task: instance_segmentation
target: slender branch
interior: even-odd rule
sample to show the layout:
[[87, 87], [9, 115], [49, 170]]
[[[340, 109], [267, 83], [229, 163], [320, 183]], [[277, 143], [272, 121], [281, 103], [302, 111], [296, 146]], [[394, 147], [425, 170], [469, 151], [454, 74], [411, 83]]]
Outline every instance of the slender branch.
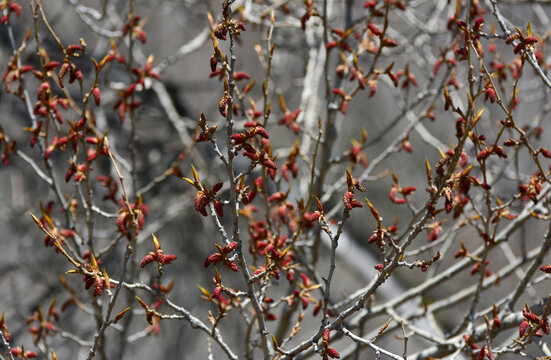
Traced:
[[0, 336], [1, 344], [6, 350], [7, 356], [8, 356], [10, 360], [14, 360], [13, 354], [12, 353], [12, 349], [9, 342], [6, 339], [4, 335], [4, 333], [0, 328]]
[[529, 268], [526, 271], [523, 277], [520, 282], [517, 286], [513, 295], [507, 305], [510, 310], [512, 310], [515, 304], [518, 299], [523, 293], [528, 283], [538, 269], [538, 268], [542, 263], [544, 258], [548, 252], [551, 245], [551, 221], [549, 221], [549, 226], [546, 234], [537, 257], [533, 261]]
[[403, 360], [404, 358], [373, 344], [372, 342], [368, 340], [358, 336], [354, 334], [349, 330], [346, 327], [342, 326], [341, 329], [345, 335], [349, 337], [355, 342], [361, 343], [365, 345], [382, 354], [383, 354], [392, 359], [399, 360]]

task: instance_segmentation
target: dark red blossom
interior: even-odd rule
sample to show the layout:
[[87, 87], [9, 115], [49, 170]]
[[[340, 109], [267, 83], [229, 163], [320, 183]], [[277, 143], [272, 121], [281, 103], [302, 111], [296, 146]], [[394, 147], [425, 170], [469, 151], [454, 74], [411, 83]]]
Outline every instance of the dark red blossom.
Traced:
[[542, 317], [541, 322], [541, 329], [546, 335], [550, 335], [550, 328], [549, 323], [547, 317]]
[[247, 72], [243, 71], [238, 71], [234, 73], [234, 80], [237, 81], [244, 79], [249, 79], [251, 78], [249, 74]]
[[218, 286], [213, 290], [212, 296], [211, 294], [212, 298], [218, 299], [220, 296], [222, 292], [222, 287]]
[[497, 95], [495, 91], [492, 86], [487, 86], [485, 89], [485, 100], [487, 100], [489, 99], [491, 103], [494, 103], [497, 99]]
[[354, 194], [351, 192], [347, 192], [343, 197], [343, 202], [347, 210], [351, 210], [358, 207], [360, 208], [364, 205], [356, 199], [354, 198]]
[[60, 64], [59, 62], [55, 61], [51, 61], [44, 64], [43, 68], [45, 72], [53, 70], [59, 66]]
[[262, 166], [263, 166], [271, 170], [276, 171], [277, 171], [277, 166], [274, 162], [274, 161], [268, 158], [263, 158], [261, 162]]
[[101, 102], [101, 96], [99, 88], [96, 85], [92, 90], [92, 94], [94, 98], [96, 106], [99, 106]]
[[192, 165], [192, 169], [194, 176], [194, 180], [183, 178], [199, 190], [196, 194], [194, 202], [195, 209], [204, 216], [206, 217], [208, 214], [206, 210], [207, 205], [212, 202], [215, 210], [219, 217], [223, 217], [223, 203], [217, 199], [216, 200], [216, 195], [222, 187], [224, 183], [220, 182], [214, 185], [208, 191], [205, 186], [205, 185], [201, 183], [197, 173], [194, 167]]
[[519, 337], [521, 338], [525, 335], [527, 328], [528, 330], [529, 324], [527, 321], [522, 321], [519, 327]]
[[536, 314], [532, 313], [530, 309], [526, 306], [523, 310], [522, 313], [525, 319], [530, 322], [536, 324], [540, 323], [541, 321], [541, 320]]
[[368, 23], [367, 26], [368, 28], [374, 35], [379, 36], [382, 32], [377, 26], [371, 23]]
[[153, 233], [153, 239], [155, 247], [155, 252], [150, 252], [142, 259], [140, 264], [142, 268], [154, 261], [155, 261], [161, 266], [166, 264], [170, 264], [172, 261], [177, 259], [177, 256], [172, 254], [165, 254], [161, 248], [157, 238]]
[[212, 254], [208, 257], [207, 258], [204, 263], [204, 266], [207, 267], [211, 264], [217, 265], [223, 258], [223, 256], [219, 253], [216, 253]]
[[217, 244], [214, 245], [218, 248], [218, 252], [214, 253], [207, 257], [204, 263], [204, 266], [207, 267], [211, 264], [216, 265], [222, 263], [229, 269], [233, 271], [239, 271], [239, 268], [235, 262], [229, 259], [231, 258], [230, 254], [238, 248], [238, 242], [232, 242], [223, 247]]
[[[120, 233], [124, 235], [129, 239], [130, 239], [132, 235], [129, 231], [131, 228], [135, 228], [135, 235], [138, 235], [143, 228], [145, 221], [145, 217], [148, 213], [148, 208], [139, 195], [134, 204], [130, 204], [130, 209], [128, 209], [126, 204], [120, 199], [120, 203], [122, 207], [119, 211], [119, 215], [116, 221], [117, 228]], [[134, 222], [135, 219], [136, 225]]]
[[334, 359], [340, 359], [340, 354], [332, 347], [327, 347], [326, 352], [326, 354], [330, 357]]

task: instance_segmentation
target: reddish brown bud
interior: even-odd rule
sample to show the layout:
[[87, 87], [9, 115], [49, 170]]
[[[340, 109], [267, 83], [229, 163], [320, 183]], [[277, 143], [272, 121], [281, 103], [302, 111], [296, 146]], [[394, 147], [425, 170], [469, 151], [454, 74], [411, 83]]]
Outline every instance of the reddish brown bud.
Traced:
[[280, 191], [271, 195], [268, 199], [269, 202], [282, 201], [285, 197], [285, 195]]
[[491, 103], [494, 103], [497, 99], [497, 95], [495, 91], [492, 87], [487, 87], [485, 90], [485, 100], [486, 100], [490, 99]]
[[238, 272], [239, 270], [238, 266], [233, 261], [229, 261], [224, 264], [229, 268], [229, 269], [233, 271]]
[[100, 90], [96, 85], [92, 90], [92, 94], [94, 98], [96, 106], [99, 106], [101, 101], [101, 97]]
[[529, 325], [530, 324], [526, 321], [524, 321], [520, 324], [519, 329], [519, 337], [521, 338], [525, 335], [527, 328], [528, 330]]
[[257, 126], [254, 131], [255, 133], [261, 136], [266, 139], [269, 139], [269, 135], [265, 128], [261, 126]]
[[305, 287], [309, 288], [312, 284], [311, 280], [308, 276], [308, 275], [304, 273], [300, 273], [300, 276], [303, 283]]
[[330, 357], [336, 359], [340, 359], [340, 355], [334, 348], [330, 347], [329, 346], [326, 350], [326, 354]]
[[60, 64], [59, 62], [55, 61], [50, 61], [44, 65], [44, 71], [47, 72], [53, 70], [59, 66]]
[[370, 31], [375, 35], [378, 36], [382, 33], [380, 29], [378, 27], [371, 23], [368, 23], [367, 26]]
[[519, 142], [511, 138], [509, 139], [505, 141], [504, 141], [503, 145], [508, 147], [515, 146], [519, 144]]
[[219, 217], [223, 217], [224, 216], [223, 211], [223, 205], [220, 201], [216, 200], [214, 200], [214, 207], [216, 212]]
[[351, 192], [347, 192], [343, 197], [343, 201], [344, 205], [347, 210], [352, 210], [353, 208], [360, 207], [360, 208], [363, 207], [363, 204], [359, 202], [359, 201], [353, 198], [354, 194]]
[[322, 339], [322, 341], [324, 344], [328, 344], [330, 339], [330, 331], [329, 329], [325, 329], [324, 332]]
[[347, 109], [349, 102], [348, 100], [344, 100], [341, 104], [340, 109], [338, 109], [342, 112], [340, 113], [346, 114]]
[[303, 297], [301, 298], [302, 308], [303, 310], [307, 308], [309, 303], [308, 299], [307, 297]]
[[287, 271], [286, 277], [289, 283], [292, 284], [294, 282], [295, 276], [294, 270], [290, 269], [292, 270]]
[[394, 47], [398, 46], [398, 42], [395, 40], [391, 38], [387, 37], [388, 38], [383, 39], [382, 45], [388, 47]]
[[333, 88], [332, 91], [333, 93], [338, 95], [342, 98], [344, 99], [346, 96], [346, 94], [343, 89], [339, 88]]
[[522, 312], [525, 319], [533, 323], [540, 323], [540, 318], [525, 307]]
[[33, 71], [34, 69], [35, 68], [31, 65], [22, 65], [19, 69], [20, 74], [21, 74], [25, 73], [29, 71]]
[[482, 150], [482, 152], [481, 150], [477, 156], [477, 160], [483, 160], [485, 159], [490, 155], [488, 151], [486, 150]]
[[481, 15], [481, 17], [477, 18], [474, 23], [473, 26], [473, 31], [477, 32], [478, 30], [479, 32], [484, 24], [484, 19]]
[[207, 267], [211, 264], [216, 265], [222, 260], [222, 255], [219, 253], [214, 253], [207, 258], [204, 263], [204, 266]]
[[262, 160], [262, 165], [267, 168], [272, 170], [277, 171], [277, 165], [270, 159], [265, 158], [265, 159]]
[[316, 211], [310, 215], [310, 221], [317, 221], [320, 217], [320, 211]]
[[163, 254], [163, 255], [159, 261], [162, 265], [169, 264], [171, 264], [171, 262], [177, 259], [177, 256], [172, 254]]
[[143, 268], [151, 262], [153, 262], [156, 258], [155, 254], [150, 252], [149, 254], [148, 254], [142, 259], [140, 264], [141, 268]]
[[393, 83], [396, 88], [398, 85], [399, 80], [397, 75], [394, 73], [390, 71], [386, 74], [389, 76]]
[[200, 191], [196, 193], [194, 204], [196, 210], [206, 217], [208, 215], [205, 208], [208, 203], [208, 199], [205, 194], [201, 191]]
[[232, 242], [226, 246], [223, 251], [226, 254], [230, 253], [236, 249], [237, 249], [238, 245], [238, 243], [236, 242]]
[[12, 2], [9, 7], [10, 11], [11, 11], [15, 12], [17, 17], [20, 17], [21, 13], [21, 9], [20, 5], [14, 2]]
[[103, 289], [104, 285], [104, 281], [102, 278], [98, 277], [95, 279], [94, 296], [98, 297], [101, 296]]
[[237, 133], [230, 136], [230, 137], [233, 142], [234, 145], [238, 145], [241, 144], [247, 140], [247, 136], [245, 134], [239, 133]]
[[67, 73], [70, 67], [70, 64], [68, 63], [64, 63], [61, 67], [59, 72], [58, 75], [58, 80], [61, 88], [62, 87], [63, 89], [64, 85], [64, 77]]
[[212, 294], [212, 298], [218, 299], [220, 296], [222, 292], [222, 287], [218, 286], [214, 289], [214, 290]]
[[11, 350], [11, 354], [15, 356], [19, 356], [23, 354], [23, 350], [19, 347], [15, 347], [17, 348], [12, 348]]
[[147, 39], [147, 35], [145, 31], [142, 29], [138, 28], [134, 28], [133, 35], [137, 38], [143, 43], [146, 43]]
[[543, 156], [547, 158], [551, 158], [551, 152], [547, 149], [543, 147], [542, 146], [539, 150], [539, 151]]
[[[244, 79], [250, 79], [250, 75], [247, 72], [243, 71], [238, 71], [234, 73], [234, 80], [237, 81]], [[211, 67], [212, 69], [212, 66]]]
[[225, 95], [220, 101], [218, 106], [219, 112], [223, 117], [227, 117], [228, 99]]
[[344, 30], [340, 28], [334, 28], [330, 31], [333, 33], [341, 37], [343, 37], [345, 34]]
[[363, 6], [365, 8], [373, 8], [375, 7], [377, 3], [376, 0], [369, 0], [365, 2]]
[[217, 60], [215, 56], [216, 55], [212, 55], [210, 59], [210, 68], [213, 73], [216, 71], [217, 64]]
[[73, 45], [69, 45], [66, 50], [69, 55], [72, 55], [74, 52], [79, 51], [83, 51], [84, 49], [81, 45], [71, 44]]
[[48, 82], [44, 82], [40, 84], [37, 91], [37, 99], [40, 101], [45, 98], [49, 97], [50, 89], [50, 85]]

